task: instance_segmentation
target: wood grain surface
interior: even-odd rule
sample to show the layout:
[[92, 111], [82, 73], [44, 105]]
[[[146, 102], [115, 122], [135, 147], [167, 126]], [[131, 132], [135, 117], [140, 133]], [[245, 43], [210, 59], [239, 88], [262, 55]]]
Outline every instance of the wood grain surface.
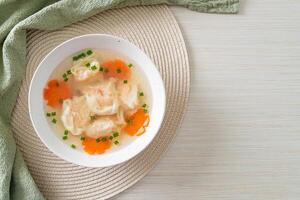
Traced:
[[292, 200], [300, 199], [300, 0], [241, 0], [241, 7], [239, 15], [221, 15], [197, 13], [183, 8], [173, 7], [171, 8], [180, 25], [184, 35], [190, 59], [191, 75], [191, 89], [189, 105], [182, 127], [178, 132], [175, 141], [153, 171], [133, 187], [120, 194], [116, 199], [127, 200], [171, 200], [175, 199], [196, 200], [200, 199], [219, 200], [255, 200], [276, 199]]

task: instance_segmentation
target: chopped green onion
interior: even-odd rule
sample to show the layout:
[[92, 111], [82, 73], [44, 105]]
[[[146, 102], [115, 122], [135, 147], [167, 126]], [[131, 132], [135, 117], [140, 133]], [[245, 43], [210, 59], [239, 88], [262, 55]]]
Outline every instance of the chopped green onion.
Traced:
[[94, 64], [91, 68], [91, 70], [95, 71], [97, 68]]
[[62, 137], [63, 140], [67, 140], [68, 139], [68, 135], [67, 137], [66, 135]]
[[64, 81], [67, 82], [68, 80], [68, 78], [64, 78]]
[[101, 139], [102, 143], [103, 142], [107, 141], [107, 139], [108, 138], [104, 137], [102, 138]]
[[92, 115], [91, 117], [90, 115], [90, 119], [91, 121], [96, 119], [96, 115]]
[[52, 123], [56, 124], [57, 121], [54, 117], [52, 120]]
[[65, 72], [63, 75], [63, 78], [67, 78], [67, 74]]
[[116, 71], [117, 73], [121, 73], [121, 69], [119, 67]]
[[67, 70], [67, 74], [71, 75], [69, 74], [71, 74], [71, 70]]
[[124, 80], [123, 83], [126, 84], [128, 83], [128, 80]]
[[90, 63], [88, 63], [87, 62], [86, 67], [90, 67]]
[[114, 141], [114, 144], [117, 145], [119, 144], [119, 141]]
[[46, 114], [48, 118], [49, 117], [51, 116], [51, 113], [48, 113]]
[[64, 135], [68, 135], [69, 131], [67, 130], [65, 130], [64, 133]]
[[118, 137], [119, 135], [119, 133], [118, 132], [114, 132], [113, 135], [113, 137]]
[[86, 53], [88, 54], [86, 55], [91, 55], [93, 53], [92, 50], [88, 50]]
[[51, 115], [54, 116], [56, 115], [56, 112], [51, 112]]
[[77, 56], [81, 57], [80, 58], [86, 57], [86, 54], [83, 52]]
[[83, 136], [81, 136], [80, 140], [84, 141], [85, 139], [85, 137]]
[[82, 53], [78, 54], [78, 55], [73, 57], [73, 61], [76, 61], [87, 56], [86, 55], [83, 51]]
[[145, 93], [141, 92], [140, 91], [139, 96], [144, 96], [144, 94]]
[[96, 141], [97, 143], [100, 142], [100, 138], [97, 138]]
[[146, 108], [147, 104], [143, 104], [142, 108], [143, 107]]
[[110, 135], [109, 140], [113, 140], [113, 136], [111, 136]]
[[143, 110], [145, 111], [143, 112], [148, 113], [148, 110], [146, 109]]
[[100, 67], [99, 71], [103, 72], [104, 70], [104, 68], [102, 67]]
[[133, 67], [133, 64], [129, 63], [131, 64], [128, 64], [129, 69], [130, 68]]
[[71, 144], [71, 148], [75, 149], [77, 147], [73, 144]]

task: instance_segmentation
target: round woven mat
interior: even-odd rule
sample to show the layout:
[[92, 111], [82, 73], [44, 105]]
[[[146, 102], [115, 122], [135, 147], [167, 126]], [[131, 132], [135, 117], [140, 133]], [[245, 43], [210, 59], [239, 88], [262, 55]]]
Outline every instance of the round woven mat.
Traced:
[[[17, 144], [23, 154], [28, 167], [39, 188], [47, 199], [106, 199], [117, 194], [131, 186], [143, 177], [150, 171], [167, 148], [179, 127], [186, 106], [189, 89], [189, 70], [187, 53], [182, 35], [175, 19], [167, 6], [150, 6], [145, 7], [134, 7], [108, 11], [94, 16], [88, 19], [56, 31], [49, 31], [29, 30], [27, 36], [27, 63], [26, 76], [21, 87], [20, 93], [12, 116], [12, 127]], [[48, 150], [35, 133], [31, 124], [28, 113], [27, 100], [28, 87], [34, 71], [43, 57], [51, 50], [62, 42], [73, 37], [89, 33], [106, 33], [122, 37], [132, 42], [142, 49], [153, 61], [159, 69], [165, 84], [167, 95], [167, 109], [163, 124], [156, 138], [146, 150], [127, 162], [109, 168], [86, 168], [69, 163], [61, 159]]]

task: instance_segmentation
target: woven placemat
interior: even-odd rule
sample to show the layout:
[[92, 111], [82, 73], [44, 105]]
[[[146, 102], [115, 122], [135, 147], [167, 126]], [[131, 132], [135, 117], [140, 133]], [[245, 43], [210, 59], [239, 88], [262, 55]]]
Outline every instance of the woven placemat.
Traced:
[[[182, 35], [175, 19], [168, 7], [164, 6], [134, 7], [112, 10], [96, 15], [88, 19], [56, 31], [29, 30], [27, 34], [27, 66], [25, 79], [22, 84], [17, 102], [12, 117], [12, 127], [17, 144], [23, 154], [28, 167], [39, 188], [47, 199], [106, 199], [117, 194], [131, 186], [143, 177], [150, 171], [167, 148], [179, 127], [186, 106], [189, 89], [189, 70], [187, 53]], [[162, 127], [154, 140], [149, 147], [137, 156], [126, 162], [113, 167], [101, 168], [86, 168], [69, 163], [61, 159], [48, 150], [35, 133], [31, 124], [28, 113], [27, 98], [29, 83], [36, 68], [44, 56], [56, 46], [67, 39], [87, 33], [104, 33], [119, 36], [129, 40], [142, 49], [153, 61], [159, 69], [165, 84], [167, 95], [167, 106], [165, 118]]]

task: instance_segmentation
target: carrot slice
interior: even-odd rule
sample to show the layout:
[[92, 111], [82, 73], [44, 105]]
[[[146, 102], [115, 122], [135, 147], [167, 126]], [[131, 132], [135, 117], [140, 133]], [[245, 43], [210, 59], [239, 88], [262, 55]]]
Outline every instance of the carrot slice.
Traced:
[[128, 122], [124, 128], [123, 127], [123, 131], [127, 133], [128, 135], [133, 136], [139, 133], [139, 135], [143, 134], [144, 131], [143, 130], [140, 134], [139, 131], [142, 128], [144, 128], [148, 125], [144, 123], [149, 123], [146, 121], [149, 121], [149, 115], [146, 113], [145, 113], [143, 109], [139, 109], [139, 110], [130, 117], [129, 116]]
[[123, 80], [129, 78], [131, 73], [131, 71], [129, 67], [127, 66], [125, 62], [119, 59], [115, 59], [117, 60], [113, 60], [107, 61], [102, 64], [104, 68], [104, 76], [108, 78], [111, 77], [121, 79]]
[[111, 148], [112, 144], [111, 141], [107, 140], [105, 141], [101, 141], [97, 142], [96, 139], [88, 138], [86, 137], [82, 142], [83, 147], [86, 153], [87, 152], [89, 154], [104, 154], [107, 149]]
[[70, 87], [63, 81], [54, 80], [50, 80], [47, 85], [44, 89], [43, 94], [44, 99], [48, 105], [54, 108], [60, 108], [61, 106], [62, 100], [67, 99], [72, 97], [72, 92]]

